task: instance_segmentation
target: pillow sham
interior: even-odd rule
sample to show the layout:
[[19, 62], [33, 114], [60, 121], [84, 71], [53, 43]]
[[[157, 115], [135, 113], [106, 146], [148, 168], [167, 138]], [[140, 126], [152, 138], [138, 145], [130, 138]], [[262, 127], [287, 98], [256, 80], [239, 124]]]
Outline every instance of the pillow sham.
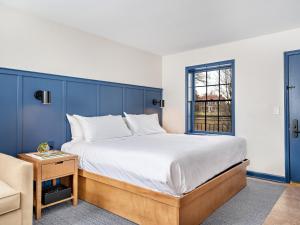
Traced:
[[83, 138], [83, 132], [81, 126], [79, 122], [74, 116], [67, 114], [66, 114], [68, 121], [70, 125], [71, 132], [71, 136], [72, 140], [76, 141], [83, 140], [84, 136]]
[[144, 114], [136, 115], [132, 114], [128, 114], [124, 112], [125, 117], [128, 125], [132, 132], [137, 135], [144, 135], [160, 133], [166, 133], [166, 131], [160, 126], [158, 118], [158, 114], [149, 114], [151, 115]]
[[132, 135], [131, 131], [129, 130], [122, 117], [123, 116], [114, 116], [110, 115], [106, 116], [90, 117], [85, 117], [77, 115], [74, 115], [75, 118], [77, 118], [83, 130], [84, 135], [84, 139], [88, 142], [91, 142], [99, 140], [115, 138], [123, 137], [127, 137]]

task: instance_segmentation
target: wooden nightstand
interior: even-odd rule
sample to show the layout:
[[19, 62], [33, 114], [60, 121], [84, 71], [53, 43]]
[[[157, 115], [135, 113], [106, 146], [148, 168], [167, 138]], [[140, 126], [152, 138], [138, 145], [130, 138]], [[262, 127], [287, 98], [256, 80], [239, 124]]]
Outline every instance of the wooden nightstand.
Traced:
[[[78, 169], [77, 162], [78, 158], [77, 155], [68, 154], [68, 155], [50, 159], [41, 160], [37, 158], [31, 156], [26, 153], [17, 155], [21, 159], [33, 163], [34, 167], [34, 177], [35, 185], [34, 202], [36, 219], [41, 219], [41, 211], [42, 209], [65, 201], [72, 200], [74, 206], [76, 206], [78, 201]], [[52, 184], [55, 185], [57, 178], [61, 178], [61, 181], [64, 185], [72, 187], [72, 197], [65, 199], [46, 205], [42, 205], [42, 182], [45, 181], [52, 180]]]

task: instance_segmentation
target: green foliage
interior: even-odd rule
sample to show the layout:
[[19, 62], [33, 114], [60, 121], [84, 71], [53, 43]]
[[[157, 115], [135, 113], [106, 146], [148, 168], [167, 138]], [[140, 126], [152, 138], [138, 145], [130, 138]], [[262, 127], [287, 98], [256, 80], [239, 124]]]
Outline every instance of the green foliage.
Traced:
[[40, 153], [49, 151], [50, 148], [47, 142], [43, 142], [41, 143], [40, 143], [37, 149], [38, 153], [39, 151]]

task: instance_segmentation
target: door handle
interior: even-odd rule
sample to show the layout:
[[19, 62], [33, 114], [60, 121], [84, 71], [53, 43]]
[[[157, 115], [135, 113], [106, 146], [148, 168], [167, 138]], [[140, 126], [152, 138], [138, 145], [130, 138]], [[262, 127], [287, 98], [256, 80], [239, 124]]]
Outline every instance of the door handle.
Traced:
[[293, 137], [296, 138], [299, 136], [300, 131], [298, 129], [298, 120], [297, 119], [293, 119], [292, 124], [292, 129]]

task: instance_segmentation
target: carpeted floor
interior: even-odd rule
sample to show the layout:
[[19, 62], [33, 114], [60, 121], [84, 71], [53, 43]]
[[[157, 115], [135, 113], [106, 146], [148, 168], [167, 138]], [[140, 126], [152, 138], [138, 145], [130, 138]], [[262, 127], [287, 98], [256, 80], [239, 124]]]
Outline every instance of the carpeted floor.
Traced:
[[[244, 189], [228, 202], [212, 214], [203, 224], [206, 225], [261, 225], [271, 210], [273, 206], [284, 190], [284, 186], [276, 185], [270, 183], [248, 179], [248, 186]], [[75, 208], [71, 206], [71, 203], [65, 203], [44, 209], [42, 218], [38, 222], [34, 220], [34, 225], [134, 225], [134, 223], [82, 201], [79, 201], [79, 205]]]

